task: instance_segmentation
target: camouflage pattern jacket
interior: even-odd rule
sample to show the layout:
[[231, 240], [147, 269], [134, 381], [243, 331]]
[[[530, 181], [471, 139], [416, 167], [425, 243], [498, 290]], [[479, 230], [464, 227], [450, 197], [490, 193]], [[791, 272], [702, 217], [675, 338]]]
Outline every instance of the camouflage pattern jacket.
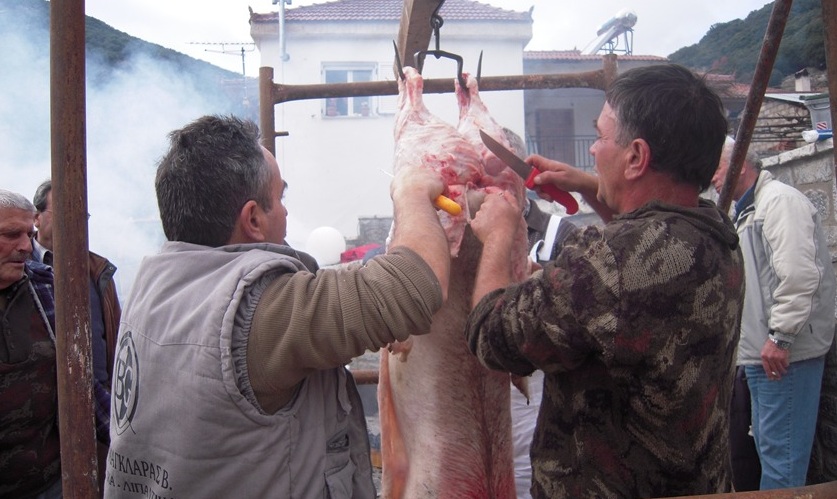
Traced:
[[743, 264], [737, 236], [729, 219], [708, 201], [693, 210], [655, 202], [620, 216], [604, 226], [581, 229], [562, 223], [558, 233], [563, 245], [556, 259], [525, 282], [488, 294], [472, 312], [465, 330], [470, 347], [488, 367], [526, 376], [536, 368], [546, 372], [542, 403], [531, 449], [533, 472], [532, 495], [537, 498], [630, 497], [659, 497], [730, 492], [731, 488], [728, 441], [728, 414], [744, 287]]

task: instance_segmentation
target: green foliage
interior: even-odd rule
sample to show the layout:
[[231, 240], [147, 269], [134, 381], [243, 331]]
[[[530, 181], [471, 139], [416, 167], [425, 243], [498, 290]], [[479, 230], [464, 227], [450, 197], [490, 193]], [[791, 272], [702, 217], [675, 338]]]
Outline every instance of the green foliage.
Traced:
[[[744, 19], [713, 25], [699, 43], [681, 49], [668, 56], [671, 61], [700, 71], [735, 75], [736, 81], [743, 83], [751, 83], [756, 68], [773, 6], [772, 2], [753, 12]], [[783, 78], [807, 67], [825, 69], [824, 29], [822, 21], [822, 10], [820, 0], [796, 0], [792, 4], [769, 82], [770, 86], [778, 86]]]

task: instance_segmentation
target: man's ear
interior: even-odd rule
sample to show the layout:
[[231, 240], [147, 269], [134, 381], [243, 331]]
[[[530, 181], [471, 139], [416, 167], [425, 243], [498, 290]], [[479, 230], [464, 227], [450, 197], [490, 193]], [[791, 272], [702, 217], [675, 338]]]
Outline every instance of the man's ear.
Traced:
[[265, 241], [264, 229], [266, 222], [265, 213], [255, 200], [248, 200], [241, 209], [238, 217], [234, 235], [240, 237], [242, 242], [261, 242]]
[[629, 145], [626, 152], [628, 159], [624, 174], [626, 179], [631, 180], [635, 180], [641, 177], [647, 173], [651, 159], [651, 152], [650, 147], [644, 139], [640, 138], [635, 138]]

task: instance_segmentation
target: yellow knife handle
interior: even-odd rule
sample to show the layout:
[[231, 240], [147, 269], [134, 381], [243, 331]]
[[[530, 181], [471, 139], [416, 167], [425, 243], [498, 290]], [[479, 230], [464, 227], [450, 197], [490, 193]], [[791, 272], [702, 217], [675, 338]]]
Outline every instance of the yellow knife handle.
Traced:
[[439, 195], [434, 201], [434, 206], [439, 209], [443, 210], [451, 215], [456, 216], [460, 214], [462, 210], [461, 206], [457, 203], [451, 199], [443, 195]]

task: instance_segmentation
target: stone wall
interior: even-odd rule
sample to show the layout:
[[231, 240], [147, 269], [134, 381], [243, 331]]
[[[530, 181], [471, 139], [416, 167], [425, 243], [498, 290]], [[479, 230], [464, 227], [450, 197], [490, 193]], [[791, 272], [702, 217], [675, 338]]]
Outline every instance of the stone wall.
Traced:
[[783, 100], [766, 97], [760, 109], [759, 114], [753, 134], [753, 141], [750, 145], [750, 150], [757, 153], [761, 157], [772, 155], [784, 151], [788, 151], [806, 145], [801, 136], [801, 131], [812, 129], [810, 114], [806, 107], [801, 102], [793, 103]]

